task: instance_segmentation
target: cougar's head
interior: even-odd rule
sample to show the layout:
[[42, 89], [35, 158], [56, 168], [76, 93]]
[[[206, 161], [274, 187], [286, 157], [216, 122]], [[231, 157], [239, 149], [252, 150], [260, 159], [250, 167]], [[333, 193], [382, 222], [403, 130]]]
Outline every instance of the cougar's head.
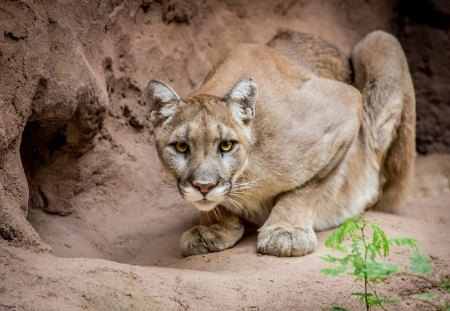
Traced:
[[227, 94], [222, 97], [203, 94], [181, 99], [171, 87], [160, 81], [150, 81], [145, 88], [144, 94], [151, 111], [151, 120], [154, 126], [154, 134], [159, 157], [166, 171], [177, 180], [179, 192], [184, 199], [195, 204], [197, 208], [203, 211], [207, 211], [224, 201], [232, 189], [234, 183], [244, 170], [248, 162], [249, 149], [252, 143], [251, 123], [255, 113], [255, 103], [257, 99], [257, 87], [251, 78], [245, 78], [236, 83]]

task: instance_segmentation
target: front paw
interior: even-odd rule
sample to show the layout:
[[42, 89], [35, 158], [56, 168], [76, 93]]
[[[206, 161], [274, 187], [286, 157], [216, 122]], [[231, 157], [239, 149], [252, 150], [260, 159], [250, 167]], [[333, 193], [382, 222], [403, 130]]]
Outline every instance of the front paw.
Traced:
[[180, 244], [181, 249], [181, 253], [184, 257], [212, 252], [215, 252], [223, 250], [231, 246], [226, 240], [226, 233], [224, 228], [218, 225], [212, 225], [210, 226], [197, 226], [183, 233]]
[[262, 254], [283, 257], [303, 256], [313, 251], [317, 243], [316, 235], [312, 228], [287, 227], [280, 225], [278, 226], [275, 225], [267, 227], [263, 227], [258, 236], [258, 252]]

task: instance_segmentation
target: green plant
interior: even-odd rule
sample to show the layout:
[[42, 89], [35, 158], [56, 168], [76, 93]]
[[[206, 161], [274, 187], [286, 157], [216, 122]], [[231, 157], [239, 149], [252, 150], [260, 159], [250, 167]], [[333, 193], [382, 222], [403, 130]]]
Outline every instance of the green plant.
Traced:
[[[336, 266], [322, 269], [321, 273], [331, 276], [337, 276], [344, 273], [351, 275], [358, 281], [362, 281], [364, 290], [350, 294], [357, 297], [365, 306], [366, 310], [370, 310], [376, 307], [386, 310], [385, 304], [399, 302], [398, 298], [381, 297], [377, 292], [377, 284], [384, 281], [392, 275], [400, 271], [400, 266], [394, 263], [382, 262], [378, 259], [389, 256], [390, 246], [408, 246], [412, 251], [409, 260], [409, 271], [401, 271], [404, 274], [411, 274], [429, 281], [432, 286], [443, 288], [449, 292], [449, 278], [442, 278], [438, 282], [425, 276], [434, 269], [428, 256], [420, 252], [417, 247], [418, 240], [410, 238], [387, 238], [385, 233], [379, 225], [362, 217], [355, 217], [347, 220], [328, 237], [325, 243], [326, 247], [342, 252], [345, 256], [337, 257], [328, 254], [320, 258]], [[412, 298], [421, 300], [441, 309], [450, 311], [447, 301], [441, 306], [428, 301], [438, 294], [431, 292], [416, 295]], [[338, 307], [332, 307], [334, 311], [346, 309]]]

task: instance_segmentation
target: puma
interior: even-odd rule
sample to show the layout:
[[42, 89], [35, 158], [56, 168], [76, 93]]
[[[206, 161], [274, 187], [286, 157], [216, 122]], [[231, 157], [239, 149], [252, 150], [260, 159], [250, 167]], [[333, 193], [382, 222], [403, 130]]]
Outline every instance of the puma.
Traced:
[[412, 174], [415, 155], [415, 98], [411, 79], [404, 53], [398, 41], [391, 35], [378, 31], [369, 34], [355, 46], [349, 60], [330, 44], [320, 38], [306, 34], [285, 30], [279, 32], [267, 45], [255, 44], [242, 44], [235, 47], [204, 81], [200, 88], [184, 100], [169, 86], [163, 82], [154, 80], [148, 82], [143, 95], [149, 105], [158, 155], [167, 173], [176, 179], [180, 195], [187, 201], [191, 202], [201, 211], [200, 224], [184, 233], [181, 239], [181, 251], [184, 256], [220, 251], [231, 247], [243, 237], [245, 221], [260, 226], [256, 250], [262, 254], [278, 256], [302, 256], [313, 251], [317, 243], [315, 231], [328, 229], [339, 225], [349, 217], [358, 215], [368, 208], [389, 209], [400, 202]]

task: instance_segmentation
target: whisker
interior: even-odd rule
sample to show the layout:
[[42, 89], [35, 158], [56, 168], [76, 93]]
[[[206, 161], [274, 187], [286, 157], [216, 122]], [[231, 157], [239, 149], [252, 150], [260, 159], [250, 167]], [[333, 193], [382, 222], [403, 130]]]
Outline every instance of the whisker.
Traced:
[[246, 201], [246, 198], [238, 194], [232, 194], [232, 195], [241, 199], [245, 201]]
[[217, 215], [216, 206], [213, 210], [215, 216], [217, 220], [219, 220], [218, 213]]
[[210, 212], [203, 212], [202, 210], [202, 214], [206, 214], [210, 225], [211, 223], [212, 225], [211, 219], [209, 213]]
[[228, 196], [224, 198], [226, 199], [225, 200], [230, 203], [233, 204], [238, 210], [242, 209], [241, 210], [245, 211], [245, 208], [240, 203]]
[[[242, 204], [235, 199], [233, 198], [229, 195], [228, 194], [228, 198], [231, 199], [236, 202], [240, 205], [242, 206]], [[239, 197], [238, 195], [234, 195], [234, 196]], [[241, 197], [239, 198], [243, 198], [243, 199], [245, 198]]]
[[255, 181], [253, 182], [235, 182], [234, 185], [237, 186], [243, 187], [247, 186], [248, 187], [252, 187], [260, 185], [262, 183], [259, 181]]
[[255, 187], [242, 187], [236, 186], [238, 187], [233, 187], [232, 190], [244, 190], [242, 191], [249, 190], [253, 190], [257, 188]]
[[161, 183], [165, 185], [170, 186], [177, 187], [177, 182], [173, 181], [172, 183], [172, 181], [162, 180]]
[[225, 202], [232, 204], [235, 208], [239, 209], [239, 207], [235, 204], [234, 203], [231, 198], [227, 197], [225, 197]]
[[159, 185], [161, 186], [161, 189], [171, 190], [175, 190], [178, 191], [178, 188], [179, 187], [170, 185], [164, 184]]
[[255, 189], [259, 187], [255, 185], [256, 186], [252, 186], [244, 185], [246, 186], [237, 185], [233, 185], [232, 188], [237, 189]]
[[175, 196], [167, 203], [169, 206], [175, 204], [173, 203], [182, 202], [180, 203], [184, 202], [180, 196], [178, 195]]
[[[229, 194], [232, 196], [238, 197], [246, 201], [247, 201], [252, 198], [256, 198], [257, 197], [255, 193], [245, 192], [230, 192]], [[248, 199], [247, 197], [248, 195]]]
[[240, 194], [246, 194], [253, 195], [253, 193], [245, 191], [239, 191], [239, 190], [237, 191], [233, 190], [228, 193], [235, 194], [233, 193]]
[[245, 192], [254, 190], [257, 188], [234, 188], [234, 186], [231, 190], [231, 192], [238, 191], [242, 192], [246, 193]]
[[252, 189], [256, 187], [247, 186], [233, 185], [233, 188], [238, 189]]
[[207, 212], [206, 212], [208, 217], [209, 223], [212, 224], [213, 223], [210, 217], [211, 215], [209, 211]]
[[243, 182], [239, 182], [239, 183], [246, 184], [253, 184], [257, 183], [261, 181], [261, 179], [257, 179], [249, 181], [244, 178], [243, 177]]

